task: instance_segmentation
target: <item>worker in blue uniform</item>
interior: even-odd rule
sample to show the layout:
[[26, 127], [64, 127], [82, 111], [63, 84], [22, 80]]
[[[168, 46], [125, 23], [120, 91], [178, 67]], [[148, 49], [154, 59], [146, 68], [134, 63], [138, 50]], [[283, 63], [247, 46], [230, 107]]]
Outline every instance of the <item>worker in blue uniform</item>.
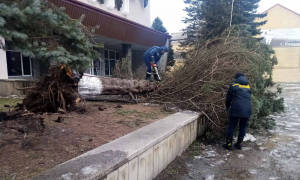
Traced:
[[251, 90], [248, 79], [247, 79], [243, 73], [237, 73], [235, 77], [235, 80], [229, 87], [226, 99], [226, 110], [229, 116], [229, 123], [227, 131], [227, 135], [226, 142], [222, 147], [229, 150], [232, 150], [232, 143], [234, 134], [234, 130], [239, 122], [239, 133], [237, 143], [233, 146], [236, 148], [240, 150], [242, 150], [242, 143], [244, 138], [246, 134], [247, 125], [250, 117], [251, 117]]
[[[158, 69], [160, 58], [161, 60], [162, 55], [164, 55], [164, 53], [168, 52], [168, 48], [164, 46], [162, 47], [154, 46], [146, 51], [144, 55], [144, 59], [145, 63], [147, 66], [146, 80], [148, 80], [152, 81], [151, 75], [152, 77], [152, 72], [151, 68], [152, 66], [156, 66]], [[154, 73], [154, 78], [157, 82], [159, 80], [158, 75], [159, 74]]]

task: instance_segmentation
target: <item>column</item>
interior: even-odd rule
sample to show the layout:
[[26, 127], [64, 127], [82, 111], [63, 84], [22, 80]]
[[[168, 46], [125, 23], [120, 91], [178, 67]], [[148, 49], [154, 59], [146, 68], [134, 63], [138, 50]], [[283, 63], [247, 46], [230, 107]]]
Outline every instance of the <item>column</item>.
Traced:
[[7, 65], [6, 52], [4, 49], [5, 44], [5, 40], [1, 37], [0, 38], [0, 79], [8, 79]]
[[106, 7], [110, 9], [114, 9], [115, 5], [115, 0], [107, 0], [105, 1], [106, 3]]

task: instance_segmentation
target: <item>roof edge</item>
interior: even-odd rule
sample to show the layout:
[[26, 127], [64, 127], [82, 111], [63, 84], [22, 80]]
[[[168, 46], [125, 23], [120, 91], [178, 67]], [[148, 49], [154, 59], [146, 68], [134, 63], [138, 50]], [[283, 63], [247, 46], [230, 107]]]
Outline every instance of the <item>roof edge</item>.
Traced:
[[62, 1], [76, 5], [89, 10], [95, 11], [97, 12], [118, 20], [122, 21], [126, 23], [134, 26], [139, 27], [148, 31], [149, 31], [165, 36], [169, 38], [171, 38], [171, 36], [167, 34], [161, 32], [148, 27], [135, 22], [124, 18], [113, 14], [108, 12], [92, 6], [85, 3], [83, 3], [77, 0], [62, 0]]
[[270, 8], [260, 14], [265, 14], [266, 13], [273, 8], [277, 6], [280, 6], [289, 11], [299, 16], [300, 16], [300, 14], [282, 5], [278, 3], [276, 4]]

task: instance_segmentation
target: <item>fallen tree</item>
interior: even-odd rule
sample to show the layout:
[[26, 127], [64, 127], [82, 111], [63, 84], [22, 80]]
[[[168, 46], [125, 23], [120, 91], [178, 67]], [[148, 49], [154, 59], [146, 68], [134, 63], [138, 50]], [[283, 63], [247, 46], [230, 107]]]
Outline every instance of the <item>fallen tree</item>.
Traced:
[[157, 85], [148, 81], [144, 80], [134, 80], [115, 78], [111, 78], [96, 76], [88, 75], [84, 75], [80, 81], [79, 83], [78, 90], [79, 94], [80, 94], [85, 97], [93, 96], [108, 95], [118, 95], [139, 94], [145, 94], [154, 91]]
[[156, 91], [152, 93], [150, 97], [153, 102], [167, 104], [172, 104], [184, 109], [199, 111], [206, 115], [209, 120], [208, 125], [208, 136], [213, 137], [221, 135], [225, 132], [228, 119], [225, 109], [225, 99], [229, 85], [233, 82], [235, 74], [239, 72], [245, 73], [250, 82], [252, 90], [252, 111], [253, 115], [250, 121], [251, 125], [260, 124], [265, 121], [263, 119], [272, 113], [283, 111], [283, 99], [276, 99], [277, 95], [267, 90], [268, 88], [273, 86], [272, 77], [273, 66], [277, 64], [277, 60], [271, 47], [259, 42], [249, 34], [247, 30], [248, 26], [235, 26], [223, 32], [223, 33], [216, 38], [205, 41], [198, 39], [196, 45], [191, 47], [187, 55], [186, 61], [183, 67], [176, 70], [168, 77], [163, 82]]
[[250, 123], [251, 127], [269, 126], [272, 121], [267, 118], [271, 113], [284, 111], [283, 99], [277, 98], [277, 92], [271, 92], [269, 89], [274, 86], [272, 79], [272, 69], [278, 63], [273, 50], [270, 46], [260, 43], [245, 30], [248, 26], [234, 26], [224, 32], [218, 37], [206, 41], [200, 40], [188, 51], [186, 61], [183, 67], [177, 69], [168, 76], [164, 78], [163, 82], [159, 84], [150, 83], [150, 81], [100, 77], [88, 75], [79, 75], [75, 74], [66, 66], [55, 66], [50, 69], [50, 74], [44, 77], [24, 100], [24, 104], [29, 111], [38, 112], [56, 112], [60, 110], [66, 111], [71, 110], [75, 107], [77, 103], [85, 97], [90, 98], [105, 95], [131, 95], [138, 94], [147, 95], [148, 101], [167, 105], [171, 104], [183, 109], [199, 111], [206, 115], [209, 120], [207, 135], [212, 138], [224, 134], [228, 119], [225, 110], [225, 99], [228, 87], [233, 81], [236, 73], [241, 72], [245, 73], [250, 82], [252, 90], [252, 117]]
[[26, 109], [32, 112], [55, 112], [62, 111], [60, 112], [72, 111], [80, 101], [83, 101], [85, 97], [90, 100], [94, 97], [100, 96], [105, 95], [131, 95], [142, 94], [144, 95], [155, 90], [157, 85], [148, 81], [144, 80], [132, 80], [115, 78], [111, 78], [95, 76], [84, 74], [74, 73], [68, 66], [62, 65], [51, 66], [48, 74], [43, 77], [34, 87], [32, 87], [29, 93], [23, 101], [23, 105], [27, 108]]

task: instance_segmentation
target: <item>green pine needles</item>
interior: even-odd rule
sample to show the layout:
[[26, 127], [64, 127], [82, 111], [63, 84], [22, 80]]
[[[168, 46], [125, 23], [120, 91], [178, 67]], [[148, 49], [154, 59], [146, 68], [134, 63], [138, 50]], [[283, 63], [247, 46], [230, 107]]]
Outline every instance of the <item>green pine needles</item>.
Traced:
[[50, 3], [45, 0], [0, 0], [0, 35], [11, 44], [14, 49], [20, 51], [24, 56], [28, 56], [46, 62], [57, 62], [68, 65], [72, 68], [78, 70], [85, 70], [93, 59], [99, 56], [97, 52], [93, 50], [93, 45], [91, 42], [95, 28], [89, 28], [83, 25], [82, 22], [84, 18], [84, 14], [80, 19], [72, 19], [64, 12], [64, 8], [59, 8]]
[[[185, 0], [185, 3], [190, 5], [184, 9], [187, 13], [187, 17], [182, 21], [188, 25], [185, 31], [188, 37], [186, 42], [187, 44], [192, 43], [198, 38], [206, 39], [209, 38], [213, 38], [219, 35], [230, 26], [232, 4], [233, 0]], [[258, 14], [257, 9], [259, 5], [260, 0], [235, 0], [233, 4], [232, 25], [246, 24], [251, 26], [248, 30], [253, 36], [260, 34], [259, 26], [264, 25], [267, 21], [257, 22], [254, 21], [258, 18], [263, 18], [267, 16], [267, 14]]]

